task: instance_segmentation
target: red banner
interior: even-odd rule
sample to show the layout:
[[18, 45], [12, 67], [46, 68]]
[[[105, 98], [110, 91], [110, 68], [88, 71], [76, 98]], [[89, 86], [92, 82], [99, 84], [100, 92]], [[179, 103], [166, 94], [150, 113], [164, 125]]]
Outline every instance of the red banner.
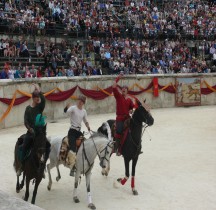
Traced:
[[153, 79], [153, 93], [155, 97], [158, 97], [159, 96], [158, 83], [158, 79], [159, 78], [155, 77]]

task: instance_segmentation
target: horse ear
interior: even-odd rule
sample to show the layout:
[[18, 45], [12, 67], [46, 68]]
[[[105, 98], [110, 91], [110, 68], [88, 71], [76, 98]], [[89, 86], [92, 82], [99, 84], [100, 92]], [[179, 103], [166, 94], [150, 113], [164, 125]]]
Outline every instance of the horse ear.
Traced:
[[136, 102], [138, 106], [142, 106], [141, 102], [137, 99]]

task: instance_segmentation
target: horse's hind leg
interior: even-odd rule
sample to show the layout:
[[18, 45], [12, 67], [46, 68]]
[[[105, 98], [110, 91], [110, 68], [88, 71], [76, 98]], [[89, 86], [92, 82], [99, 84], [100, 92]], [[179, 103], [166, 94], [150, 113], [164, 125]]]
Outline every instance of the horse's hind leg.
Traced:
[[132, 170], [131, 185], [131, 190], [132, 188], [133, 195], [138, 195], [138, 193], [136, 189], [135, 188], [135, 171], [138, 158], [138, 157], [132, 160]]
[[51, 160], [50, 161], [49, 165], [48, 163], [47, 165], [47, 169], [48, 173], [49, 181], [47, 188], [50, 192], [52, 184], [52, 179], [50, 171], [55, 165], [53, 164]]
[[61, 178], [61, 176], [59, 168], [59, 164], [57, 164], [56, 169], [57, 167], [57, 172], [58, 176], [56, 178], [57, 183]]
[[38, 179], [36, 179], [35, 185], [34, 189], [31, 203], [34, 204], [35, 204], [36, 197], [39, 184], [40, 184], [42, 178]]
[[86, 180], [87, 196], [88, 200], [88, 206], [89, 208], [94, 210], [95, 209], [97, 208], [95, 206], [92, 202], [92, 198], [90, 190], [90, 184], [91, 172], [87, 172], [89, 173], [85, 174]]
[[25, 201], [28, 201], [29, 195], [29, 189], [30, 179], [28, 178], [26, 178], [26, 190], [24, 198]]

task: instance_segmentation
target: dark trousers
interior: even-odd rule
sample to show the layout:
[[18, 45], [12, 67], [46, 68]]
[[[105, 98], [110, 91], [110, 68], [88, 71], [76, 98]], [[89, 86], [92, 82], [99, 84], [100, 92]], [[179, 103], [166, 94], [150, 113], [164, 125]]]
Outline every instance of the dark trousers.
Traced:
[[116, 138], [120, 140], [121, 136], [122, 136], [124, 127], [124, 121], [116, 121], [116, 131], [115, 138]]
[[81, 132], [74, 129], [69, 129], [68, 134], [69, 143], [70, 149], [71, 150], [74, 152], [76, 152], [76, 142], [77, 138], [78, 138], [83, 135]]
[[33, 134], [32, 134], [29, 132], [27, 132], [24, 139], [23, 143], [23, 147], [22, 154], [23, 158], [24, 158], [27, 152], [32, 146], [34, 137]]

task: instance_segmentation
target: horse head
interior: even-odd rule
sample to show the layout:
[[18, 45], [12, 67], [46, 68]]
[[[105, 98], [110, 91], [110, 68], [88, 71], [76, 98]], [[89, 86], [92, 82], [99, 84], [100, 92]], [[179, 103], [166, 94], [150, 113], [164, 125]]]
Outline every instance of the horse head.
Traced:
[[104, 145], [106, 146], [102, 148], [100, 152], [99, 159], [100, 157], [100, 166], [103, 168], [107, 168], [107, 167], [109, 163], [110, 158], [113, 148], [114, 143], [113, 141], [109, 141]]
[[[154, 121], [154, 119], [150, 113], [150, 112], [147, 111], [141, 102], [137, 100], [138, 107], [134, 112], [134, 113], [132, 117], [133, 120], [140, 124], [144, 123], [143, 122], [147, 124], [149, 126], [153, 125]], [[145, 103], [146, 100], [145, 99], [143, 103]]]

